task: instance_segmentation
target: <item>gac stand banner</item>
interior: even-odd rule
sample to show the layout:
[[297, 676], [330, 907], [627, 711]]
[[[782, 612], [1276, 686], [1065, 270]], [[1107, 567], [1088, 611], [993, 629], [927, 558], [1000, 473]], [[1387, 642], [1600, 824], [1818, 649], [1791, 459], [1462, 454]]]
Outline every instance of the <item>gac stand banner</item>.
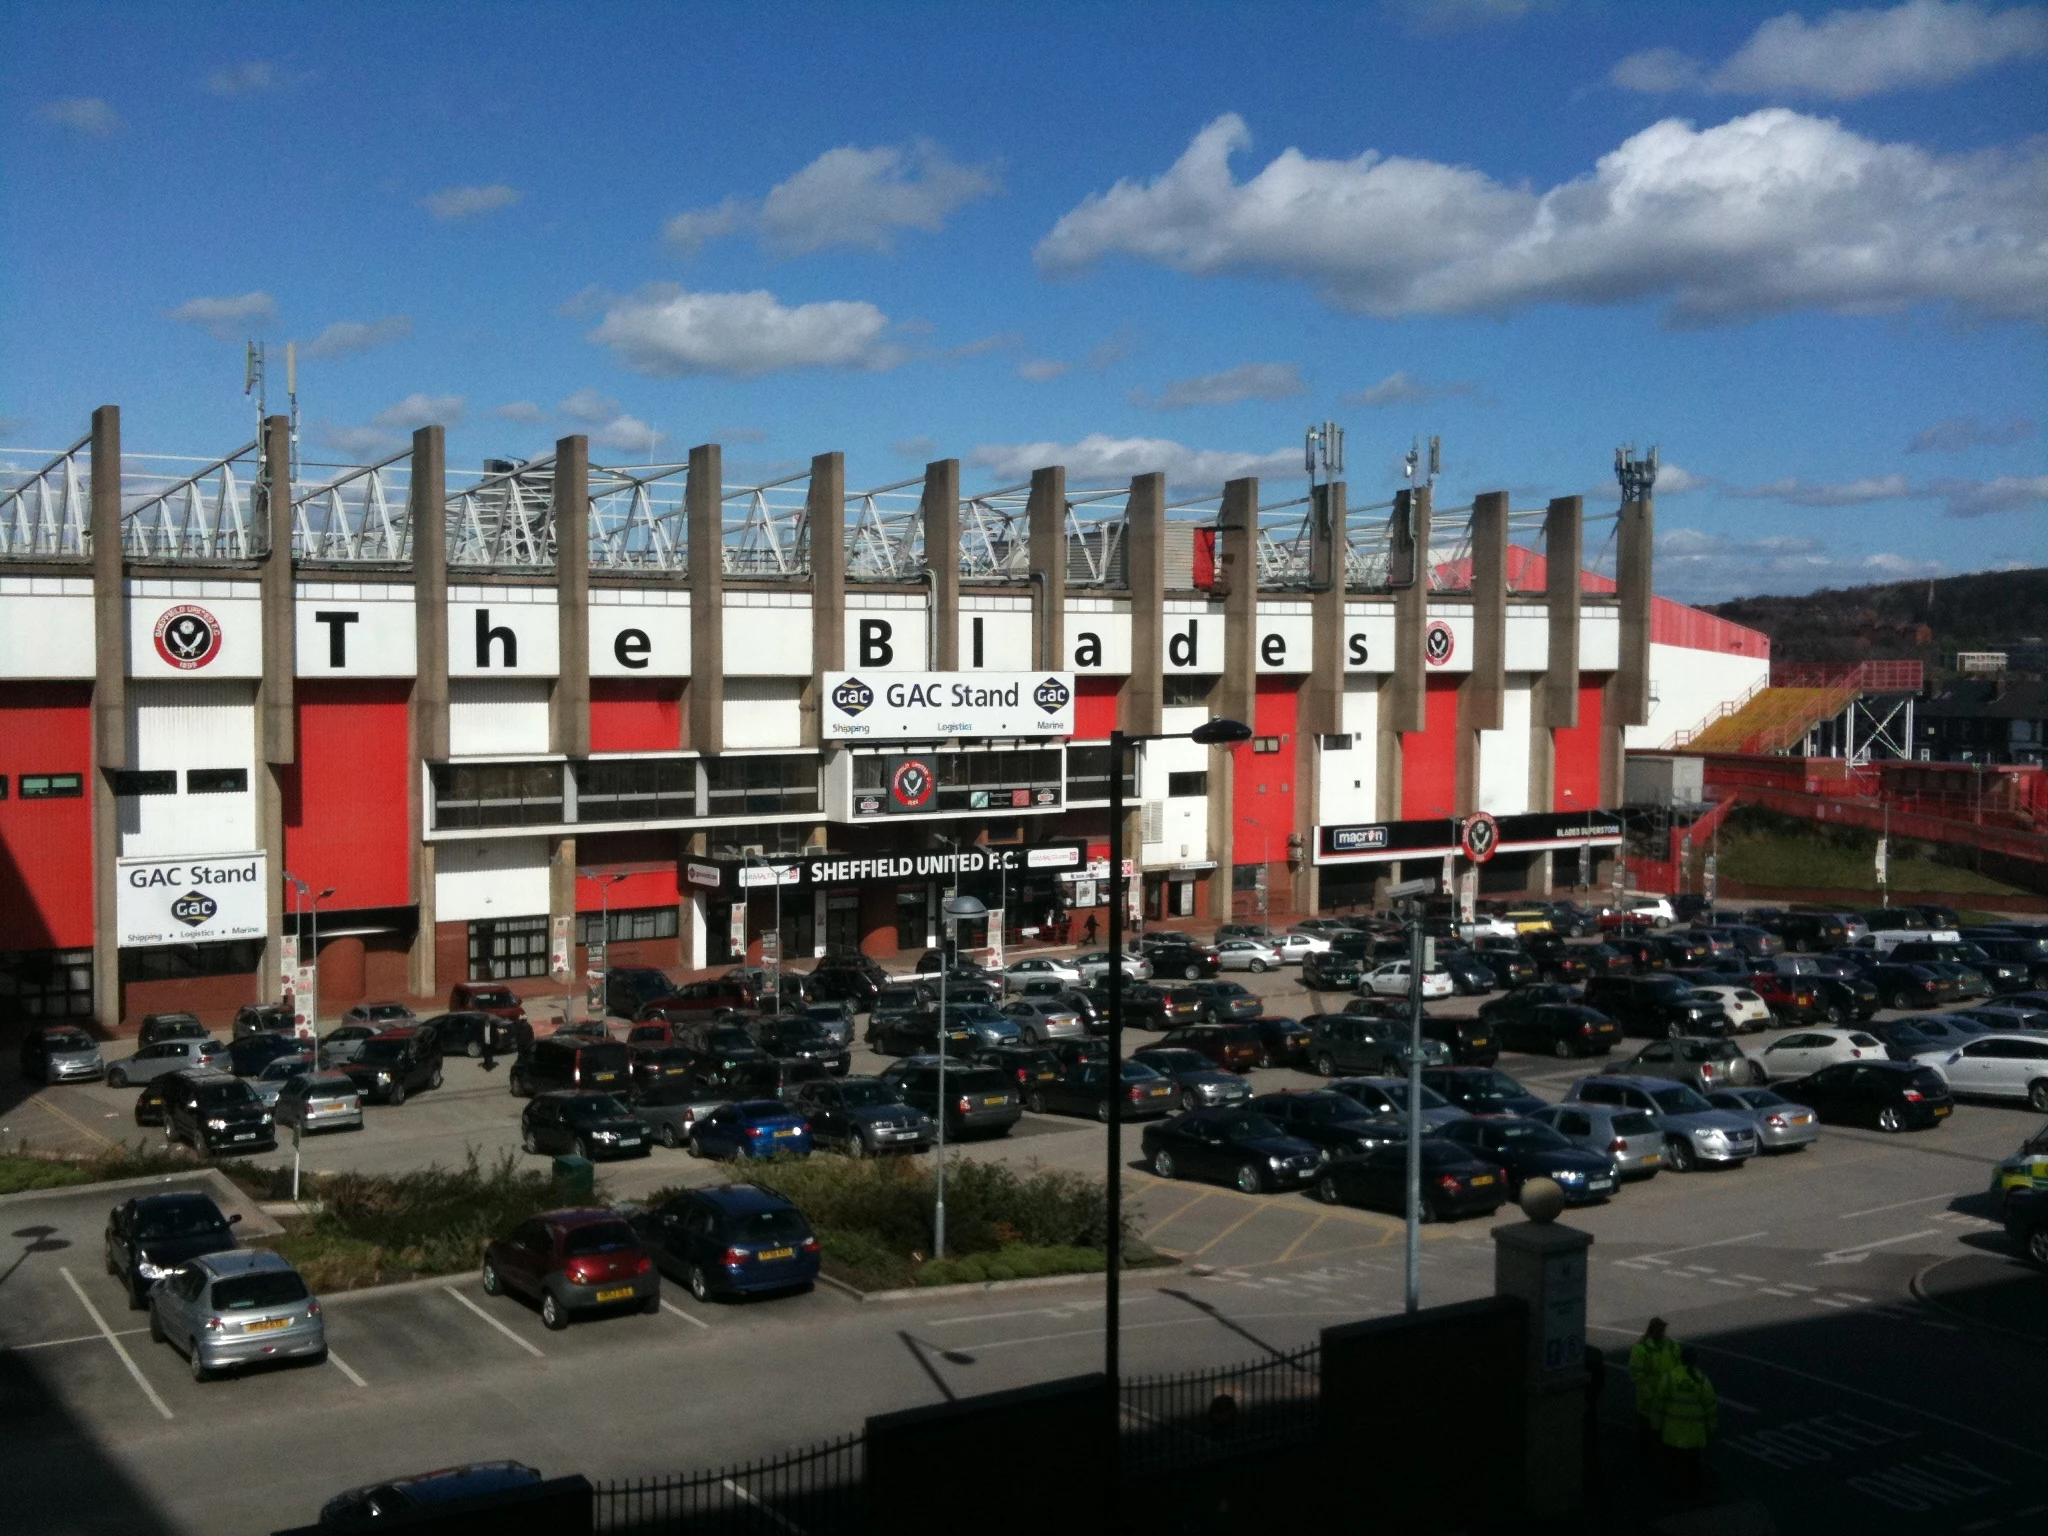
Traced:
[[117, 860], [117, 924], [122, 948], [265, 938], [267, 930], [267, 856], [259, 852], [174, 858], [123, 858]]
[[1074, 734], [1074, 675], [1070, 672], [981, 672], [878, 672], [866, 677], [851, 672], [825, 672], [822, 678], [824, 737], [834, 740], [866, 740], [896, 738], [936, 739], [953, 736], [1062, 737]]

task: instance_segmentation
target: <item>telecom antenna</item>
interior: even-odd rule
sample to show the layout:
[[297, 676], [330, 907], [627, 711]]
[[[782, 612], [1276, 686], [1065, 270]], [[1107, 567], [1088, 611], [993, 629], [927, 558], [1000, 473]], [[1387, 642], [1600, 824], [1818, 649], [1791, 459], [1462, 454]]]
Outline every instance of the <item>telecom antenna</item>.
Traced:
[[1623, 504], [1651, 499], [1659, 466], [1659, 448], [1654, 444], [1645, 459], [1634, 458], [1634, 443], [1617, 447], [1615, 454], [1615, 472], [1620, 486]]
[[1326, 421], [1320, 425], [1312, 424], [1305, 431], [1305, 469], [1313, 487], [1320, 469], [1323, 483], [1329, 483], [1344, 474], [1344, 429], [1334, 422]]
[[288, 340], [286, 352], [289, 423], [289, 465], [292, 478], [297, 480], [299, 465], [299, 411], [296, 387], [296, 343]]
[[1426, 461], [1418, 438], [1412, 440], [1410, 449], [1404, 457], [1404, 476], [1413, 489], [1419, 483], [1425, 487], [1432, 487], [1442, 471], [1441, 436], [1434, 435], [1430, 438]]
[[256, 401], [257, 439], [261, 440], [261, 425], [267, 410], [266, 354], [264, 343], [252, 340], [246, 344], [245, 359], [245, 397], [253, 395]]

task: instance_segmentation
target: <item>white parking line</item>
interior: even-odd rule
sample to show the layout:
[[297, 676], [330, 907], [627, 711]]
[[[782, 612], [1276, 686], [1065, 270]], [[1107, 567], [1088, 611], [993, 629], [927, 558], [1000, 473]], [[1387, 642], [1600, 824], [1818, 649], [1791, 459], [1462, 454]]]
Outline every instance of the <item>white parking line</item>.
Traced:
[[1838, 1219], [1853, 1219], [1864, 1216], [1900, 1209], [1935, 1200], [1956, 1199], [1957, 1195], [1953, 1193], [1931, 1195], [1843, 1214]]
[[1666, 1250], [1657, 1253], [1637, 1255], [1638, 1259], [1653, 1262], [1657, 1262], [1679, 1254], [1746, 1242], [1769, 1235], [1765, 1230], [1723, 1239]]
[[[19, 1345], [5, 1346], [9, 1352], [18, 1352], [67, 1345], [84, 1342], [98, 1342], [106, 1335], [96, 1333], [65, 1338], [38, 1341]], [[146, 1329], [116, 1330], [115, 1337], [133, 1336], [146, 1332]]]
[[101, 1334], [113, 1349], [151, 1403], [166, 1421], [175, 1416], [153, 1387], [116, 1334], [107, 1323], [68, 1268], [59, 1265], [59, 1270]]
[[537, 1358], [543, 1357], [543, 1352], [501, 1321], [493, 1317], [451, 1285], [441, 1287], [445, 1293], [520, 1347]]
[[1942, 1235], [1941, 1229], [1923, 1229], [1918, 1231], [1832, 1250], [1822, 1256], [1818, 1263], [1856, 1261], [1851, 1256], [1861, 1255], [1870, 1250], [1933, 1235]]
[[365, 1388], [368, 1383], [336, 1353], [329, 1347], [327, 1354], [328, 1360], [351, 1382], [358, 1388]]
[[662, 1310], [666, 1311], [702, 1329], [709, 1330], [711, 1325], [678, 1307], [664, 1298], [661, 1303]]

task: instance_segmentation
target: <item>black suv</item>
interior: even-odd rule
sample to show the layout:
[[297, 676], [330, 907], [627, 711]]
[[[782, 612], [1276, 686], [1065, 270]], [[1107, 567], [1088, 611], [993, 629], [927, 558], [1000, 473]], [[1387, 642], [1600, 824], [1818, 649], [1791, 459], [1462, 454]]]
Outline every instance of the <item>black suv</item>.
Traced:
[[630, 1058], [626, 1045], [571, 1037], [541, 1039], [514, 1063], [508, 1075], [510, 1091], [516, 1096], [531, 1097], [549, 1091], [591, 1089], [623, 1094], [630, 1084]]
[[809, 976], [807, 991], [813, 1000], [851, 1002], [859, 1012], [871, 1008], [879, 991], [893, 980], [876, 961], [863, 955], [828, 956], [818, 962]]
[[1584, 981], [1593, 968], [1585, 956], [1556, 932], [1533, 931], [1521, 935], [1522, 949], [1536, 964], [1543, 980], [1555, 982], [1576, 983]]
[[222, 1073], [204, 1070], [168, 1073], [163, 1095], [165, 1139], [188, 1141], [195, 1150], [208, 1155], [228, 1151], [272, 1151], [278, 1146], [272, 1114], [248, 1083]]
[[775, 1058], [813, 1063], [833, 1075], [844, 1075], [850, 1070], [850, 1051], [838, 1042], [822, 1023], [804, 1016], [780, 1015], [753, 1021], [751, 1033], [762, 1049]]
[[138, 1035], [137, 1046], [139, 1050], [166, 1040], [208, 1038], [208, 1031], [196, 1015], [187, 1011], [145, 1015]]
[[383, 1031], [364, 1042], [358, 1055], [339, 1069], [351, 1079], [364, 1102], [383, 1102], [397, 1107], [412, 1093], [441, 1087], [443, 1054], [435, 1031], [416, 1027]]
[[1355, 954], [1337, 952], [1334, 948], [1328, 951], [1313, 951], [1304, 956], [1301, 964], [1300, 979], [1303, 986], [1313, 990], [1332, 990], [1355, 991], [1363, 972], [1362, 965]]
[[1788, 951], [1795, 953], [1832, 950], [1848, 942], [1849, 932], [1839, 913], [1781, 912], [1769, 916], [1755, 915], [1756, 926], [1779, 936]]
[[1216, 976], [1220, 968], [1220, 959], [1215, 949], [1172, 938], [1162, 938], [1156, 941], [1143, 943], [1142, 953], [1152, 966], [1154, 977], [1177, 977], [1190, 981]]
[[110, 1211], [105, 1234], [105, 1268], [124, 1283], [131, 1311], [146, 1307], [151, 1286], [190, 1259], [238, 1247], [231, 1225], [242, 1220], [239, 1214], [225, 1217], [211, 1197], [203, 1193], [183, 1191], [132, 1197]]
[[673, 992], [674, 984], [662, 970], [650, 967], [611, 967], [606, 970], [604, 978], [604, 1005], [607, 1016], [625, 1019], [637, 1019], [640, 1009], [650, 1002]]
[[[945, 1076], [945, 1124], [949, 1139], [974, 1131], [1006, 1135], [1024, 1111], [1016, 1080], [1008, 1073], [996, 1068], [948, 1064]], [[936, 1058], [920, 1056], [892, 1065], [881, 1077], [899, 1091], [904, 1102], [936, 1120], [941, 1107], [938, 1101], [939, 1079]]]
[[1671, 975], [1606, 976], [1590, 977], [1584, 989], [1582, 1002], [1618, 1023], [1624, 1035], [1641, 1037], [1720, 1036], [1730, 1033], [1730, 1021], [1718, 1004], [1697, 997], [1683, 980]]

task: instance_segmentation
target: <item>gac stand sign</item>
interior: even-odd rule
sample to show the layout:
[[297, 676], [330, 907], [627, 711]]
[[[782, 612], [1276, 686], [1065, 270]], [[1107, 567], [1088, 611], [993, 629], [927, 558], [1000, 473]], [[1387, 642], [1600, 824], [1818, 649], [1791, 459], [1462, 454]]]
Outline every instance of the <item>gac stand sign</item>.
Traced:
[[1071, 672], [980, 672], [936, 673], [878, 672], [868, 676], [840, 671], [823, 674], [823, 735], [830, 740], [936, 739], [954, 736], [1065, 737], [1074, 734], [1074, 678]]
[[117, 918], [122, 948], [264, 938], [267, 931], [267, 857], [260, 852], [175, 858], [125, 858], [117, 860]]

